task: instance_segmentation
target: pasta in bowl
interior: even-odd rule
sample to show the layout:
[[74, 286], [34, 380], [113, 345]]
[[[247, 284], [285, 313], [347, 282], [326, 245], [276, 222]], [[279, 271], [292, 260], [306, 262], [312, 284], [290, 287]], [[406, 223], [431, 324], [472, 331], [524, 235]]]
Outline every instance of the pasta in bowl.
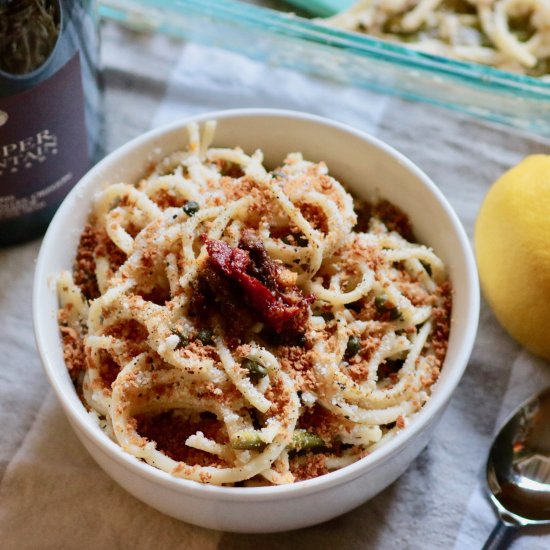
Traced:
[[[461, 249], [414, 244], [411, 229], [424, 231], [412, 216], [412, 227], [401, 211], [406, 185], [385, 189], [353, 187], [353, 174], [337, 179], [342, 167], [327, 147], [310, 161], [312, 143], [306, 143], [300, 133], [324, 132], [340, 142], [344, 136], [354, 137], [345, 148], [372, 150], [369, 167], [385, 166], [389, 177], [397, 183], [411, 169], [401, 157], [395, 163], [385, 147], [341, 126], [304, 115], [251, 111], [242, 116], [230, 112], [218, 115], [219, 129], [207, 119], [190, 122], [188, 143], [181, 147], [184, 125], [161, 131], [125, 153], [142, 163], [120, 171], [121, 163], [99, 165], [87, 195], [93, 209], [83, 209], [71, 241], [76, 254], [65, 254], [57, 285], [61, 301], [60, 320], [64, 355], [71, 377], [64, 373], [62, 398], [73, 424], [85, 423], [76, 432], [101, 465], [132, 493], [165, 512], [202, 525], [233, 530], [279, 530], [310, 524], [341, 513], [376, 493], [400, 473], [425, 444], [434, 413], [444, 405], [461, 374], [475, 328], [456, 326], [456, 318], [476, 319], [477, 286], [460, 270], [473, 268], [466, 243], [455, 239]], [[247, 520], [295, 486], [295, 505], [322, 490], [335, 491], [369, 464], [380, 466], [396, 453], [402, 457], [362, 493], [351, 492], [344, 507], [320, 506], [300, 518], [290, 510], [276, 518], [264, 515], [255, 523]], [[269, 149], [269, 141], [292, 122], [295, 140], [310, 151], [287, 154], [284, 139]], [[439, 208], [423, 200], [435, 191], [420, 186], [416, 197], [425, 207]], [[205, 505], [183, 510], [174, 503], [192, 497]], [[210, 513], [220, 501], [233, 501], [219, 518]], [[451, 215], [441, 226], [463, 237]], [[98, 445], [116, 455], [112, 461], [93, 448]], [[244, 149], [234, 148], [236, 128]], [[62, 375], [56, 363], [54, 388]], [[377, 194], [390, 200], [364, 201]], [[132, 467], [121, 475], [120, 462]], [[456, 303], [451, 307], [451, 282]], [[74, 383], [71, 397], [64, 393]]]
[[[282, 484], [312, 477], [347, 465], [368, 454], [403, 427], [428, 398], [445, 356], [450, 320], [450, 291], [441, 260], [428, 248], [405, 240], [412, 233], [405, 215], [387, 204], [354, 206], [351, 195], [329, 174], [326, 164], [306, 161], [300, 153], [289, 154], [282, 165], [268, 172], [259, 149], [250, 156], [239, 149], [209, 148], [216, 122], [207, 121], [201, 138], [197, 123], [189, 125], [190, 146], [161, 160], [137, 186], [119, 183], [107, 187], [96, 200], [78, 249], [74, 280], [66, 271], [57, 282], [61, 303], [60, 318], [67, 363], [85, 403], [124, 450], [175, 476], [219, 485], [243, 482]], [[359, 210], [364, 231], [356, 231]]]

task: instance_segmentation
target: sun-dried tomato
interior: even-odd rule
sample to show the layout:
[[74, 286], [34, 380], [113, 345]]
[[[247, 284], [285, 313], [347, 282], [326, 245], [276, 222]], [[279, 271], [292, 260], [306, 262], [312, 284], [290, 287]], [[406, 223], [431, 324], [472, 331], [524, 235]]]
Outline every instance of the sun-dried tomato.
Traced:
[[231, 247], [222, 241], [205, 238], [206, 245], [211, 265], [224, 277], [236, 282], [242, 291], [247, 302], [267, 325], [278, 333], [285, 331], [302, 332], [309, 311], [308, 306], [314, 298], [310, 296], [306, 297], [296, 285], [284, 284], [279, 276], [283, 268], [270, 258], [260, 240], [253, 237], [249, 234], [245, 234], [238, 248]]

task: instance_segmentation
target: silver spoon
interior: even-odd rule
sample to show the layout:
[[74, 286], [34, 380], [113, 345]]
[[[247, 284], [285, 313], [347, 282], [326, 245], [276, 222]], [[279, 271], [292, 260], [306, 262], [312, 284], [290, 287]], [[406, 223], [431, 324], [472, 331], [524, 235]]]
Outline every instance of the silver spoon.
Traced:
[[550, 386], [520, 406], [509, 418], [495, 439], [489, 454], [487, 464], [487, 479], [491, 499], [499, 515], [499, 520], [484, 546], [483, 550], [494, 550], [506, 548], [514, 535], [519, 528], [530, 525], [550, 525]]

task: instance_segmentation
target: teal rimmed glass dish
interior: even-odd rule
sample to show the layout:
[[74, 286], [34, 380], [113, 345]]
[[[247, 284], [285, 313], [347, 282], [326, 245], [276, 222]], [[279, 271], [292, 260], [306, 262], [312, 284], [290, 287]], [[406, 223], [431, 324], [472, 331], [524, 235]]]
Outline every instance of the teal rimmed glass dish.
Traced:
[[505, 124], [518, 129], [550, 137], [550, 82], [528, 76], [518, 75], [482, 65], [454, 60], [414, 51], [398, 44], [386, 42], [364, 35], [332, 29], [318, 22], [287, 13], [235, 0], [101, 0], [101, 15], [135, 27], [162, 32], [189, 40], [238, 52], [254, 59], [318, 75], [345, 83], [436, 105], [472, 115], [477, 118]]

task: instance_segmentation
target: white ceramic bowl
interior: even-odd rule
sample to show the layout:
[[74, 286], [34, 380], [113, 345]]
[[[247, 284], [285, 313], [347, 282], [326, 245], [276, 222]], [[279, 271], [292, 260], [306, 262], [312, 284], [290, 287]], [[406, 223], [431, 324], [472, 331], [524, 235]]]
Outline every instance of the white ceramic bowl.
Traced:
[[[34, 281], [33, 310], [36, 341], [47, 374], [69, 421], [83, 444], [101, 467], [125, 489], [140, 500], [173, 517], [209, 528], [238, 532], [270, 532], [300, 528], [324, 521], [346, 512], [368, 500], [395, 480], [426, 445], [465, 369], [475, 339], [479, 310], [479, 293], [475, 263], [466, 235], [457, 217], [441, 193], [425, 174], [402, 155], [378, 140], [342, 124], [297, 112], [253, 109], [218, 112], [175, 122], [139, 137], [111, 154], [85, 175], [61, 205], [46, 234], [38, 259]], [[119, 181], [136, 182], [148, 163], [185, 146], [187, 140], [186, 125], [191, 121], [217, 119], [218, 125], [214, 146], [240, 146], [247, 151], [262, 148], [268, 165], [275, 166], [288, 152], [301, 151], [307, 159], [327, 162], [330, 172], [359, 196], [375, 191], [409, 214], [417, 239], [433, 248], [446, 264], [454, 290], [451, 334], [446, 360], [431, 399], [407, 428], [377, 451], [354, 464], [324, 476], [287, 486], [252, 488], [234, 488], [210, 486], [175, 478], [127, 454], [104, 434], [89, 416], [77, 396], [65, 367], [56, 318], [57, 302], [54, 281], [60, 270], [71, 268], [80, 232], [85, 222], [93, 195], [105, 185]]]

